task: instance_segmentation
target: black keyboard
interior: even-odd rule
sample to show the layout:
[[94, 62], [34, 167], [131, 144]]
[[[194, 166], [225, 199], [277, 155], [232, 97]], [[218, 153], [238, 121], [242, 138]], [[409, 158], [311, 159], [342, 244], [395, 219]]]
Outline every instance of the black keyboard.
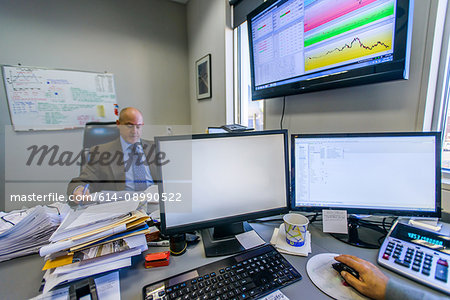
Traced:
[[197, 268], [143, 287], [143, 299], [147, 300], [166, 299], [164, 300], [181, 299], [255, 299], [266, 295], [276, 290], [300, 280], [303, 276], [284, 258], [280, 254], [272, 245], [265, 245], [260, 247], [242, 252], [238, 254]]

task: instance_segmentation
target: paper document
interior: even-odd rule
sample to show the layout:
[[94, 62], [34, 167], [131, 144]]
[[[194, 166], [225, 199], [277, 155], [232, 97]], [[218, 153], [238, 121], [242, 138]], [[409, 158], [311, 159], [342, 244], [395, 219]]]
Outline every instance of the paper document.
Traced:
[[289, 298], [284, 295], [280, 290], [276, 290], [276, 291], [268, 295], [261, 299], [262, 300], [289, 300]]
[[60, 226], [51, 237], [50, 240], [51, 242], [55, 242], [67, 239], [93, 231], [97, 230], [101, 230], [106, 227], [112, 225], [117, 224], [120, 219], [121, 218], [114, 218], [116, 219], [107, 220], [95, 223], [96, 224], [87, 225], [83, 227], [72, 229], [67, 230], [64, 227]]
[[139, 235], [128, 237], [88, 248], [72, 253], [52, 259], [48, 259], [45, 264], [43, 268], [44, 271], [50, 269], [81, 262], [100, 257], [124, 251], [135, 248], [138, 248], [145, 252], [147, 243], [144, 233]]
[[127, 250], [121, 252], [115, 253], [108, 255], [95, 258], [88, 260], [59, 267], [53, 270], [52, 274], [56, 275], [67, 274], [78, 272], [81, 272], [82, 270], [91, 269], [95, 267], [101, 267], [102, 265], [106, 265], [117, 261], [141, 254], [143, 250], [140, 248], [135, 248]]
[[112, 202], [93, 205], [88, 206], [78, 217], [76, 220], [66, 227], [66, 229], [70, 229], [79, 227], [105, 220], [114, 218], [122, 216], [128, 213], [137, 209], [139, 202], [135, 201], [120, 201], [118, 202]]
[[[116, 218], [111, 220], [102, 221], [91, 225], [87, 225], [83, 227], [70, 230], [63, 228], [64, 224], [68, 225], [66, 221], [57, 229], [50, 239], [51, 242], [62, 242], [67, 239], [74, 240], [78, 240], [88, 238], [88, 241], [94, 241], [94, 235], [98, 234], [102, 232], [123, 226], [127, 229], [131, 229], [136, 226], [144, 222], [148, 219], [148, 216], [144, 213], [140, 211], [134, 211], [120, 218]], [[70, 213], [67, 218], [74, 220]], [[79, 212], [73, 212], [76, 214]]]
[[109, 230], [125, 224], [126, 228], [130, 229], [143, 223], [148, 219], [148, 216], [144, 213], [140, 211], [134, 211], [131, 213], [126, 215], [121, 218], [117, 219], [115, 223], [93, 230], [87, 230], [92, 226], [85, 226], [87, 231], [81, 234], [75, 235], [70, 236], [71, 239], [76, 240], [97, 234], [103, 231]]
[[44, 293], [50, 291], [54, 287], [59, 284], [73, 281], [79, 279], [91, 276], [97, 274], [125, 267], [131, 266], [131, 258], [127, 258], [116, 261], [110, 263], [92, 267], [93, 268], [88, 268], [66, 274], [58, 275], [53, 274], [48, 269], [43, 277], [46, 281], [44, 288]]
[[240, 234], [236, 235], [236, 238], [239, 242], [245, 249], [249, 249], [261, 245], [265, 244], [265, 241], [253, 230]]
[[322, 210], [323, 222], [323, 232], [330, 233], [335, 233], [348, 234], [347, 211], [345, 210]]
[[95, 279], [95, 283], [97, 291], [98, 299], [101, 300], [120, 300], [120, 291], [119, 272], [117, 271]]
[[142, 225], [137, 228], [132, 229], [103, 238], [95, 240], [89, 241], [85, 243], [72, 247], [68, 250], [71, 252], [79, 251], [96, 246], [104, 244], [118, 240], [128, 237], [140, 235], [144, 235], [150, 232], [149, 228], [147, 224], [143, 224], [145, 225]]
[[75, 240], [67, 240], [54, 243], [44, 246], [39, 250], [39, 254], [43, 257], [52, 253], [59, 251], [66, 250], [75, 246], [80, 245], [93, 240], [98, 239], [126, 231], [126, 225], [121, 225], [114, 228], [88, 237], [74, 241]]
[[54, 291], [52, 291], [45, 293], [39, 295], [33, 298], [29, 299], [30, 300], [69, 300], [69, 287], [65, 287], [65, 288], [58, 289]]

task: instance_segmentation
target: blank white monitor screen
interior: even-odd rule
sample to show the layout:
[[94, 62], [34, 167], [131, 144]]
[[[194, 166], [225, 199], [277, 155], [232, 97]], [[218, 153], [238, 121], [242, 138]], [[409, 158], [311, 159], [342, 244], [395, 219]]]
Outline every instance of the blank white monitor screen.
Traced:
[[159, 191], [170, 195], [174, 194], [182, 201], [165, 201], [161, 208], [165, 216], [165, 225], [168, 229], [181, 226], [211, 222], [220, 219], [233, 218], [259, 212], [282, 208], [287, 209], [289, 180], [287, 173], [287, 137], [282, 132], [271, 134], [251, 134], [239, 136], [228, 134], [217, 137], [213, 135], [204, 135], [200, 138], [188, 139], [158, 140], [159, 150], [165, 153], [167, 158], [170, 162], [161, 167], [162, 185]]
[[300, 135], [293, 137], [294, 150], [295, 204], [295, 208], [331, 207], [341, 207], [346, 208], [389, 211], [435, 212], [437, 192], [436, 188], [437, 174], [436, 167], [439, 167], [438, 151], [436, 151], [436, 136], [430, 135], [387, 135], [368, 136], [328, 136]]

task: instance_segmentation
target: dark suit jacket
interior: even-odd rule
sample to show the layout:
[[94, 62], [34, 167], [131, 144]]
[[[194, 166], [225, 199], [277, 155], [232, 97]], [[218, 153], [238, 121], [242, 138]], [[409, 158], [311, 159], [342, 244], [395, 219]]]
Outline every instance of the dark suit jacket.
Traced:
[[[89, 190], [91, 193], [103, 190], [109, 190], [120, 191], [125, 189], [125, 165], [123, 163], [123, 153], [120, 138], [119, 138], [111, 142], [95, 146], [90, 149], [90, 156], [89, 163], [84, 164], [78, 177], [72, 179], [67, 188], [67, 194], [71, 195], [76, 187], [82, 185], [89, 183]], [[151, 162], [154, 160], [156, 151], [154, 143], [150, 141], [141, 140], [146, 156], [146, 161]], [[155, 163], [150, 163], [149, 166], [152, 177], [155, 182], [157, 182], [157, 168]], [[97, 154], [93, 157], [94, 150]]]

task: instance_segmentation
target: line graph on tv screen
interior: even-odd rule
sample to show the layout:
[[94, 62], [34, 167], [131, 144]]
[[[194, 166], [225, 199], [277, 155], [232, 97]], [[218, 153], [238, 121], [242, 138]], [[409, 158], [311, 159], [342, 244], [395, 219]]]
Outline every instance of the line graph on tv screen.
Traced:
[[[395, 24], [395, 9], [393, 0], [379, 1], [368, 1], [344, 0], [341, 10], [346, 8], [346, 15], [339, 14], [339, 10], [332, 10], [337, 1], [333, 0], [323, 0], [318, 3], [305, 8], [305, 72], [317, 71], [322, 69], [354, 62], [375, 57], [393, 52], [393, 39]], [[307, 16], [319, 8], [324, 8], [317, 20], [308, 20]]]
[[351, 62], [388, 53], [392, 48], [392, 24], [388, 24], [381, 27], [351, 35], [329, 42], [323, 44], [318, 47], [306, 50], [305, 53], [305, 71], [316, 70], [325, 67], [330, 67], [345, 62]]

